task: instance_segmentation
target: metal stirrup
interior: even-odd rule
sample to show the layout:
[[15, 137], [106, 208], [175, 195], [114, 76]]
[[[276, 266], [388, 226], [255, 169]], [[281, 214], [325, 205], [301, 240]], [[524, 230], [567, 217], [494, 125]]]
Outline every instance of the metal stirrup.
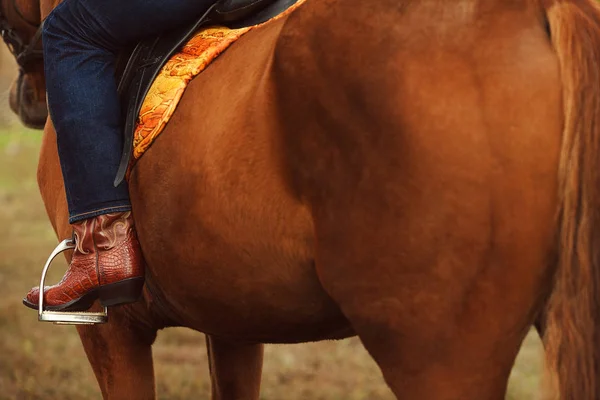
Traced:
[[48, 311], [44, 310], [44, 285], [47, 272], [53, 260], [60, 254], [68, 250], [76, 248], [73, 239], [66, 239], [59, 244], [50, 255], [43, 269], [40, 284], [38, 314], [38, 320], [45, 322], [52, 322], [58, 325], [87, 325], [102, 324], [108, 322], [107, 307], [104, 307], [103, 312], [96, 313], [92, 312], [68, 312]]

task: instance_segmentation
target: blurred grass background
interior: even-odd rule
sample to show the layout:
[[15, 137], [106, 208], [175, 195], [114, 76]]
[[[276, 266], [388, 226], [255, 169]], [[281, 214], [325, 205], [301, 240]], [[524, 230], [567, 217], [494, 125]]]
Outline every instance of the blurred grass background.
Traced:
[[[35, 312], [21, 305], [22, 296], [37, 282], [45, 259], [57, 242], [46, 216], [38, 191], [35, 177], [41, 134], [21, 127], [7, 108], [8, 86], [15, 73], [12, 58], [5, 52], [0, 52], [0, 188], [0, 399], [101, 399], [97, 385], [74, 328], [38, 323]], [[282, 346], [267, 346], [263, 379], [262, 400], [390, 400], [394, 398], [385, 385], [379, 371], [358, 340], [354, 339], [341, 341]], [[180, 328], [160, 332], [154, 351], [158, 399], [209, 399], [211, 394], [203, 335]], [[528, 400], [537, 398], [542, 368], [542, 349], [536, 334], [532, 333], [525, 341], [511, 377], [508, 400]], [[56, 266], [50, 281], [59, 280], [63, 270]]]

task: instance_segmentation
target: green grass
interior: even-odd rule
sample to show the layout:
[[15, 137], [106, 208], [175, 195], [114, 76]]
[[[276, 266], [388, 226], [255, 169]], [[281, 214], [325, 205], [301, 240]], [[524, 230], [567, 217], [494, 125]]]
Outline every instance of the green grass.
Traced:
[[[21, 298], [38, 279], [45, 258], [57, 242], [47, 220], [36, 184], [35, 173], [40, 141], [39, 132], [16, 129], [0, 130], [0, 399], [100, 399], [99, 391], [75, 330], [70, 327], [59, 327], [37, 322], [35, 313], [21, 305]], [[394, 398], [385, 385], [375, 364], [356, 339], [340, 341], [286, 346], [267, 346], [263, 379], [262, 400], [390, 400]], [[170, 329], [160, 333], [153, 351], [156, 362], [157, 390], [159, 399], [209, 399], [209, 380], [203, 335], [184, 329]], [[539, 340], [531, 334], [526, 340], [511, 378], [508, 400], [530, 400], [535, 398], [538, 390], [541, 367], [541, 352]], [[49, 280], [58, 279], [61, 273], [57, 266]]]
[[23, 182], [23, 176], [15, 172], [26, 170], [31, 166], [37, 164], [37, 150], [41, 141], [41, 132], [17, 127], [0, 129], [0, 160], [5, 160], [0, 166], [0, 191], [15, 188], [20, 185], [35, 185], [35, 180], [31, 179], [31, 174]]

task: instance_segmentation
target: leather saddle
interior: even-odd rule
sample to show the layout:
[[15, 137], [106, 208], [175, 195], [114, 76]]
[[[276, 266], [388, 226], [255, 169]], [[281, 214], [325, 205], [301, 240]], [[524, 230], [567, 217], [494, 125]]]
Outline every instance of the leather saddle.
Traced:
[[201, 18], [192, 24], [166, 33], [162, 35], [144, 40], [122, 54], [117, 64], [118, 78], [119, 83], [118, 88], [125, 125], [124, 134], [124, 145], [118, 172], [114, 183], [115, 187], [124, 180], [132, 156], [133, 136], [142, 104], [153, 82], [163, 66], [200, 28], [212, 25], [222, 25], [232, 28], [238, 28], [256, 25], [265, 22], [283, 12], [299, 0], [220, 0], [207, 10]]

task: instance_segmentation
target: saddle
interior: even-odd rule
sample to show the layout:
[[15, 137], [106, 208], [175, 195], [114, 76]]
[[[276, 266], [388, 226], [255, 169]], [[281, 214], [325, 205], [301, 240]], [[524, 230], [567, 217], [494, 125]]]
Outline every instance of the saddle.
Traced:
[[123, 181], [129, 168], [132, 155], [134, 134], [142, 104], [154, 81], [163, 67], [171, 57], [179, 51], [201, 28], [213, 25], [220, 25], [235, 29], [254, 26], [265, 22], [277, 16], [295, 4], [299, 0], [220, 0], [208, 9], [201, 18], [192, 24], [140, 42], [134, 48], [127, 51], [121, 56], [117, 68], [119, 81], [118, 90], [121, 102], [125, 125], [124, 134], [124, 145], [118, 172], [114, 183], [115, 187]]

